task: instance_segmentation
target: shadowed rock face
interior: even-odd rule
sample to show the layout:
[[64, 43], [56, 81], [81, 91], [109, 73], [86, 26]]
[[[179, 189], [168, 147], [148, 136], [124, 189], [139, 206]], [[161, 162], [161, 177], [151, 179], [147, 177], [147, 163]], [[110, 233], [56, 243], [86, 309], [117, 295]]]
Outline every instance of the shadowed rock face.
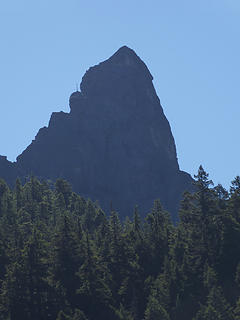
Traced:
[[72, 184], [75, 191], [94, 200], [98, 200], [101, 206], [108, 212], [111, 204], [123, 216], [132, 214], [134, 207], [137, 203], [143, 215], [151, 208], [154, 199], [160, 198], [164, 207], [172, 213], [174, 220], [182, 192], [187, 189], [191, 190], [191, 176], [179, 170], [174, 141], [169, 124], [164, 114], [152, 83], [152, 76], [143, 61], [129, 47], [121, 47], [112, 57], [96, 66], [90, 68], [83, 77], [80, 92], [74, 92], [70, 97], [70, 113], [59, 112], [53, 113], [49, 122], [49, 126], [40, 129], [35, 139], [22, 154], [18, 157], [15, 165], [23, 175], [34, 174], [41, 178], [55, 179], [61, 177], [66, 179]]

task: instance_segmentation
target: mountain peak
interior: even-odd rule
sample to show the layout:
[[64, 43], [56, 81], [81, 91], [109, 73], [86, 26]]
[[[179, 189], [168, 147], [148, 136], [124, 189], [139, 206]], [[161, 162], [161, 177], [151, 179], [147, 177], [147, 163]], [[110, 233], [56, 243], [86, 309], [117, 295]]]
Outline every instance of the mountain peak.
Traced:
[[124, 53], [122, 52], [129, 54], [133, 54], [137, 55], [136, 54], [133, 49], [132, 49], [125, 45], [124, 45], [118, 49], [114, 54], [120, 53]]
[[116, 60], [125, 62], [126, 60], [127, 59], [138, 60], [142, 61], [141, 60], [137, 55], [134, 50], [126, 46], [122, 46], [108, 59], [117, 61]]
[[151, 74], [146, 65], [141, 59], [135, 52], [134, 50], [126, 46], [122, 46], [107, 60], [102, 63], [111, 63], [115, 65], [118, 65], [122, 67], [131, 67], [140, 71], [146, 75], [152, 80], [153, 80], [153, 78]]
[[80, 86], [82, 93], [92, 95], [104, 91], [111, 92], [110, 88], [114, 88], [114, 85], [118, 92], [121, 92], [118, 87], [122, 87], [127, 82], [131, 88], [131, 83], [137, 82], [141, 79], [147, 83], [147, 86], [151, 85], [153, 78], [150, 72], [145, 64], [135, 52], [130, 48], [126, 46], [122, 46], [108, 59], [88, 69], [82, 79], [82, 82]]
[[152, 77], [146, 65], [131, 48], [124, 46], [119, 49], [108, 59], [88, 69], [83, 78], [80, 86], [81, 90], [73, 93], [70, 98], [70, 113], [58, 112], [53, 113], [48, 126], [40, 129], [35, 139], [22, 154], [18, 156], [16, 164], [11, 164], [4, 158], [0, 158], [0, 175], [7, 178], [14, 183], [14, 178], [18, 176], [24, 178], [32, 174], [45, 179], [55, 180], [60, 177], [68, 180], [73, 185], [73, 190], [93, 200], [98, 200], [103, 209], [108, 213], [110, 204], [116, 210], [120, 212], [122, 217], [132, 214], [133, 209], [137, 203], [142, 212], [148, 212], [154, 200], [160, 198], [164, 208], [170, 211], [176, 220], [177, 207], [184, 189], [191, 190], [191, 177], [179, 170], [174, 139], [172, 135], [170, 126], [164, 114], [152, 82]]

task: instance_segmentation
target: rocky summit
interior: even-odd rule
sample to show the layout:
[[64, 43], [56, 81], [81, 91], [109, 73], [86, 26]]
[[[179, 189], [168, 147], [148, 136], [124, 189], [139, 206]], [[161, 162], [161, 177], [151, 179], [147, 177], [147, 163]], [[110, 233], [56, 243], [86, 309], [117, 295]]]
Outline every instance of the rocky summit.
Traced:
[[134, 51], [125, 46], [120, 49], [107, 60], [89, 69], [83, 76], [79, 91], [74, 92], [70, 97], [70, 113], [54, 112], [51, 117], [48, 127], [41, 128], [33, 141], [18, 157], [15, 163], [8, 162], [5, 157], [0, 157], [0, 175], [10, 183], [18, 176], [24, 177], [33, 174], [40, 178], [55, 180], [59, 178], [64, 178], [72, 184], [73, 190], [84, 196], [98, 201], [101, 207], [107, 212], [112, 208], [119, 212], [121, 217], [132, 215], [134, 207], [138, 204], [141, 215], [145, 215], [152, 206], [155, 199], [160, 199], [163, 207], [169, 211], [176, 221], [177, 210], [183, 191], [192, 189], [192, 180], [189, 174], [179, 170], [174, 139], [172, 135], [169, 123], [165, 116], [152, 82], [153, 78], [147, 67]]

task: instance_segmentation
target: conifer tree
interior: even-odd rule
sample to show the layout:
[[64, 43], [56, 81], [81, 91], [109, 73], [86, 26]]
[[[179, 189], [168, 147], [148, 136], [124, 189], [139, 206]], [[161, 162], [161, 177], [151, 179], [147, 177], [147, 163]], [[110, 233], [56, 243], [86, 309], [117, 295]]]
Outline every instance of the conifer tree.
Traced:
[[225, 299], [221, 288], [219, 287], [214, 286], [210, 291], [208, 296], [207, 299], [207, 303], [206, 305], [202, 305], [196, 316], [195, 320], [212, 320], [216, 319], [223, 320], [234, 320], [231, 308], [230, 306]]

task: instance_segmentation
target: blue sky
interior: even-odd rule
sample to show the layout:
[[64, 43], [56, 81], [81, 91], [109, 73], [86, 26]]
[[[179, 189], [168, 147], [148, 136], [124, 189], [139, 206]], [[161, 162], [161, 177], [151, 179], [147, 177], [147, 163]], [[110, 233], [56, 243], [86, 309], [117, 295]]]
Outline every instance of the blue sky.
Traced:
[[166, 115], [170, 123], [176, 144], [180, 168], [194, 175], [201, 163], [215, 183], [222, 183], [226, 188], [236, 175], [240, 174], [239, 124], [240, 120], [239, 95], [240, 65], [240, 0], [204, 0], [200, 1], [190, 0], [144, 0], [123, 0], [119, 1], [109, 0], [94, 1], [68, 0], [43, 0], [39, 1], [27, 0], [1, 1], [0, 9], [0, 155], [7, 155], [9, 160], [14, 160], [34, 138], [39, 128], [47, 125], [52, 111], [69, 111], [68, 102], [69, 95], [73, 92], [87, 69], [112, 55], [121, 45], [128, 45], [145, 61], [154, 78], [154, 84]]

